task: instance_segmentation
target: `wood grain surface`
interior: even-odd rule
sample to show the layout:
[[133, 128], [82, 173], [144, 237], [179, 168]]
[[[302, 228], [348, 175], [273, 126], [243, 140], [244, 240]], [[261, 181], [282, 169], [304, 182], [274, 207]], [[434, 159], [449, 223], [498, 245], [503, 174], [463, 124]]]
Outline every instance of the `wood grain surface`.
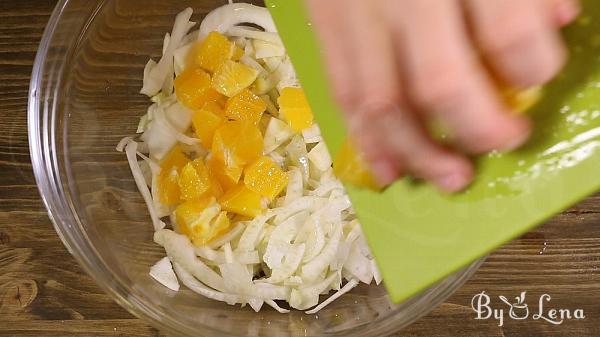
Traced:
[[[30, 74], [38, 43], [55, 1], [49, 0], [0, 0], [0, 162], [0, 336], [163, 336], [158, 331], [131, 315], [110, 299], [77, 264], [63, 246], [53, 228], [37, 191], [29, 157], [26, 118], [27, 97]], [[514, 336], [521, 337], [554, 336], [600, 336], [600, 196], [594, 196], [551, 220], [547, 224], [500, 249], [492, 255], [472, 279], [442, 305], [396, 336]], [[527, 301], [532, 311], [537, 312], [539, 296], [545, 292], [553, 297], [544, 308], [584, 309], [586, 318], [555, 325], [542, 320], [510, 320], [507, 312], [502, 328], [495, 319], [477, 320], [471, 306], [471, 297], [483, 291], [492, 296], [493, 306], [509, 310], [497, 299], [500, 294], [512, 299], [523, 291], [527, 291]]]

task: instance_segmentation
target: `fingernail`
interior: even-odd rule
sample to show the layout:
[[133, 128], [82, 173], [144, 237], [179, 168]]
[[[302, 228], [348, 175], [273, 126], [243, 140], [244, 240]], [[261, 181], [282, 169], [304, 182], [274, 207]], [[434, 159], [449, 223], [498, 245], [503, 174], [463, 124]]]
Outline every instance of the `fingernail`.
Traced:
[[371, 169], [376, 177], [377, 181], [380, 186], [387, 186], [394, 182], [398, 177], [398, 172], [394, 166], [390, 163], [386, 161], [378, 161], [371, 164]]
[[574, 19], [578, 17], [581, 11], [581, 5], [579, 1], [573, 0], [566, 0], [561, 2], [557, 10], [558, 20], [561, 25], [567, 25], [571, 23]]
[[434, 181], [434, 182], [438, 187], [447, 192], [451, 192], [451, 193], [460, 191], [467, 187], [471, 182], [470, 178], [464, 175], [459, 173], [454, 172], [447, 175], [442, 176]]

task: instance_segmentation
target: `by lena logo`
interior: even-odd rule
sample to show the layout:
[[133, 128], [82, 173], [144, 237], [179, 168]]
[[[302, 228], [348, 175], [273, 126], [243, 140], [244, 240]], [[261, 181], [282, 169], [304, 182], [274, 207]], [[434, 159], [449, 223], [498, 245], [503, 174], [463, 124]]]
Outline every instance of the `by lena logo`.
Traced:
[[512, 301], [504, 296], [497, 296], [503, 304], [502, 307], [493, 308], [491, 297], [483, 291], [472, 298], [471, 305], [476, 314], [475, 319], [480, 320], [494, 319], [498, 321], [498, 326], [504, 326], [505, 316], [508, 312], [508, 317], [513, 320], [524, 320], [528, 319], [537, 320], [541, 320], [554, 325], [559, 325], [568, 320], [578, 320], [585, 319], [585, 314], [583, 309], [578, 309], [552, 308], [550, 303], [551, 299], [551, 295], [545, 294], [541, 295], [537, 301], [537, 308], [530, 308], [526, 301], [526, 292], [523, 292]]

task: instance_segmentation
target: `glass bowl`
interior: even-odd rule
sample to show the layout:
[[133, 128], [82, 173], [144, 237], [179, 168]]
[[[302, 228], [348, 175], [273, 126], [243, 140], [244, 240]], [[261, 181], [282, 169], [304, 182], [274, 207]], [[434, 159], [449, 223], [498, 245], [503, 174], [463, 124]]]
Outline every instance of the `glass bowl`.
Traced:
[[194, 8], [194, 20], [199, 22], [204, 14], [228, 1], [178, 0], [61, 0], [54, 11], [41, 42], [33, 70], [29, 101], [29, 135], [33, 166], [40, 191], [56, 230], [69, 251], [106, 292], [130, 312], [158, 328], [174, 335], [217, 336], [380, 336], [392, 333], [406, 326], [438, 305], [467, 280], [479, 266], [479, 261], [405, 303], [393, 306], [382, 286], [360, 286], [316, 315], [293, 312], [284, 316], [267, 307], [257, 314], [247, 307], [231, 306], [203, 298], [185, 288], [174, 294], [148, 276], [149, 267], [165, 255], [163, 249], [154, 243], [152, 226], [144, 203], [135, 186], [124, 154], [115, 151], [115, 147], [121, 138], [135, 133], [139, 117], [144, 114], [149, 104], [147, 98], [138, 93], [142, 84], [143, 67], [150, 56], [158, 60], [165, 32], [170, 31], [176, 14], [187, 6]]

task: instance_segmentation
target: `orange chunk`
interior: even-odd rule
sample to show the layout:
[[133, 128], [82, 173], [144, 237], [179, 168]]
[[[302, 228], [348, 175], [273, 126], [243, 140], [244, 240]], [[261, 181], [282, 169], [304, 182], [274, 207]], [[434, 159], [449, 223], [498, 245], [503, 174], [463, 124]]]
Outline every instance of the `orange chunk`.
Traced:
[[204, 245], [211, 242], [225, 234], [229, 231], [231, 227], [231, 223], [227, 215], [227, 212], [223, 211], [217, 217], [213, 222], [210, 227], [210, 229], [206, 236], [206, 240], [203, 242], [198, 242], [202, 245]]
[[248, 189], [272, 200], [287, 186], [288, 180], [287, 174], [274, 162], [269, 157], [263, 156], [246, 168], [244, 172], [244, 184]]
[[[208, 223], [212, 218], [206, 220], [207, 217], [201, 218], [202, 213], [210, 206], [219, 206], [216, 202], [215, 198], [206, 198], [199, 200], [187, 201], [177, 206], [174, 212], [175, 218], [177, 222], [178, 228], [181, 233], [189, 236], [193, 228], [197, 225], [203, 223]], [[215, 215], [219, 213], [220, 209]]]
[[166, 169], [170, 168], [175, 167], [179, 169], [186, 165], [189, 161], [188, 157], [185, 154], [182, 149], [179, 145], [175, 145], [163, 159], [161, 160], [160, 165], [161, 169]]
[[290, 87], [286, 87], [281, 92], [278, 102], [280, 108], [280, 112], [285, 120], [291, 127], [294, 131], [299, 132], [312, 126], [314, 117], [310, 106], [302, 89]]
[[229, 191], [219, 200], [223, 209], [229, 212], [253, 218], [263, 213], [265, 209], [262, 204], [261, 195], [248, 189], [244, 185], [240, 184]]
[[[216, 198], [220, 198], [224, 193], [224, 191], [219, 181], [216, 176], [212, 175], [210, 177], [211, 184], [210, 191], [210, 195], [214, 196]], [[211, 172], [210, 169], [209, 172]]]
[[267, 105], [265, 101], [248, 89], [244, 89], [242, 92], [230, 98], [227, 102], [225, 108], [225, 116], [230, 119], [241, 121], [247, 121], [255, 125], [257, 125], [261, 118], [262, 114], [266, 111]]
[[[187, 201], [179, 205], [174, 212], [179, 231], [190, 239], [197, 246], [203, 245], [214, 237], [214, 230], [212, 225], [215, 219], [220, 215], [221, 211], [220, 207], [217, 203], [215, 198], [206, 198], [199, 200]], [[218, 225], [222, 228], [223, 224]]]
[[176, 145], [165, 157], [160, 163], [161, 170], [157, 180], [158, 196], [161, 203], [168, 206], [174, 205], [180, 202], [180, 191], [178, 183], [179, 171], [190, 161], [183, 152], [180, 146]]
[[243, 49], [238, 46], [239, 45], [234, 44], [234, 48], [233, 55], [231, 59], [234, 61], [238, 61], [243, 57], [245, 53]]
[[335, 159], [333, 165], [333, 169], [335, 174], [342, 182], [351, 184], [357, 187], [361, 187], [376, 190], [381, 190], [381, 188], [370, 171], [368, 165], [359, 153], [354, 147], [349, 140], [346, 140]]
[[218, 184], [222, 189], [221, 195], [223, 192], [223, 190], [228, 191], [236, 186], [240, 180], [241, 176], [243, 172], [242, 168], [238, 167], [228, 167], [221, 161], [217, 157], [212, 156], [207, 163], [212, 176], [218, 183]]
[[208, 170], [202, 159], [199, 158], [189, 163], [182, 168], [178, 179], [178, 183], [181, 194], [181, 198], [185, 200], [198, 200], [206, 196], [207, 192], [209, 192], [211, 188], [211, 182]]
[[215, 101], [219, 107], [223, 110], [225, 106], [228, 99], [228, 97], [221, 95], [219, 95], [219, 99], [218, 99]]
[[203, 108], [195, 112], [192, 119], [195, 132], [197, 136], [201, 141], [202, 145], [207, 149], [211, 148], [215, 131], [224, 121], [222, 108], [216, 102], [208, 102], [203, 107]]
[[238, 94], [243, 90], [249, 87], [256, 79], [258, 75], [258, 70], [241, 63], [229, 60], [226, 60], [215, 72], [212, 79], [212, 87], [218, 92], [228, 97], [232, 97]]
[[211, 76], [199, 67], [190, 67], [181, 73], [174, 81], [175, 92], [178, 100], [188, 108], [196, 110], [201, 108], [208, 102], [218, 101], [220, 99], [221, 95], [211, 87]]
[[207, 71], [213, 73], [226, 61], [232, 59], [239, 60], [243, 54], [243, 50], [228, 40], [225, 36], [218, 32], [211, 32], [203, 41], [195, 46], [193, 52], [192, 52], [194, 63], [198, 65]]
[[238, 121], [228, 121], [215, 131], [212, 149], [212, 154], [227, 167], [234, 168], [241, 168], [259, 158], [262, 154], [264, 145], [262, 135], [259, 129], [250, 123]]
[[543, 90], [541, 86], [536, 86], [531, 88], [522, 90], [505, 87], [501, 91], [507, 105], [511, 108], [518, 114], [524, 113], [538, 103], [541, 99], [543, 95]]
[[161, 173], [158, 178], [158, 189], [159, 199], [161, 203], [167, 206], [177, 205], [180, 201], [180, 192], [178, 182], [178, 171], [173, 168], [165, 170], [161, 170]]

